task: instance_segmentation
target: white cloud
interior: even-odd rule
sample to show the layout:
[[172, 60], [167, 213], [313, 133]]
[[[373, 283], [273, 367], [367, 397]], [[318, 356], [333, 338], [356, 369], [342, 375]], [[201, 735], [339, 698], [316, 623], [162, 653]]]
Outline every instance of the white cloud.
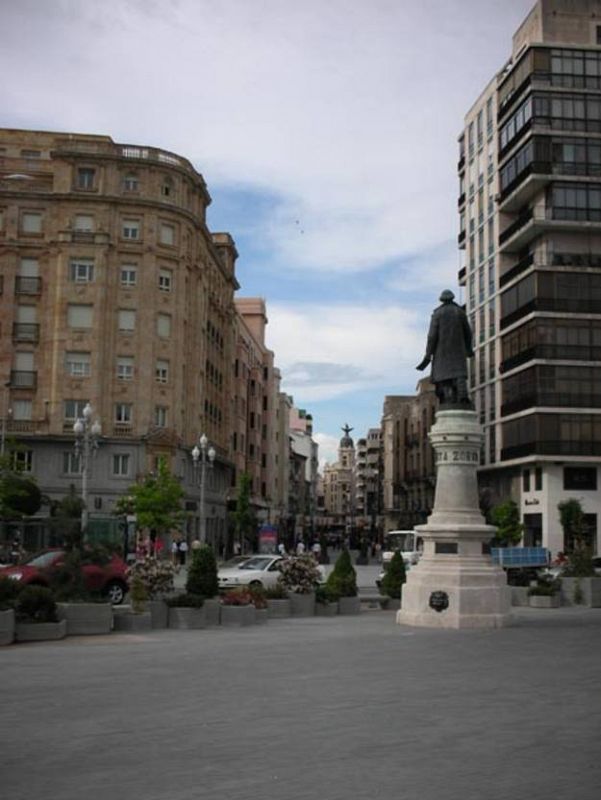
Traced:
[[319, 465], [321, 472], [326, 463], [331, 464], [335, 463], [338, 459], [338, 451], [340, 440], [340, 438], [324, 433], [315, 433], [313, 438], [317, 443], [319, 447], [318, 453], [319, 457]]

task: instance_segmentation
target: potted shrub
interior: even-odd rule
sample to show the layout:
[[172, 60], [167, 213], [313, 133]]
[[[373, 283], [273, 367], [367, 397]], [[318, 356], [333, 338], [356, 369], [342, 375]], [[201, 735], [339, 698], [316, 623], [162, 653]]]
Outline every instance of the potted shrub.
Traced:
[[55, 640], [64, 638], [66, 634], [66, 620], [58, 620], [56, 603], [52, 591], [46, 587], [31, 585], [25, 587], [20, 591], [15, 604], [15, 614], [16, 618], [15, 635], [17, 641], [28, 641]]
[[316, 587], [315, 598], [316, 602], [315, 607], [315, 612], [316, 616], [334, 616], [338, 614], [338, 594], [331, 588], [324, 584], [322, 584]]
[[562, 573], [561, 598], [566, 605], [584, 605], [590, 607], [601, 607], [601, 576], [597, 576], [594, 569], [592, 551], [582, 544], [578, 543], [568, 557], [568, 561]]
[[278, 580], [277, 584], [273, 587], [268, 588], [264, 590], [265, 597], [267, 602], [268, 614], [269, 618], [286, 618], [291, 616], [291, 602], [288, 596], [288, 592], [280, 580]]
[[188, 593], [181, 593], [167, 599], [166, 603], [168, 607], [168, 621], [169, 627], [182, 630], [193, 629], [202, 629], [206, 627], [206, 618], [204, 605], [205, 600], [201, 595]]
[[151, 611], [146, 609], [149, 595], [146, 584], [141, 574], [135, 572], [130, 569], [129, 580], [129, 593], [131, 605], [131, 611], [129, 607], [117, 608], [114, 619], [115, 630], [124, 631], [144, 631], [152, 629], [152, 624]]
[[356, 614], [360, 612], [360, 598], [359, 600], [356, 579], [356, 571], [352, 565], [350, 555], [345, 547], [338, 557], [333, 570], [328, 577], [326, 585], [338, 595], [339, 599], [339, 612], [341, 615], [352, 614]]
[[86, 588], [82, 568], [83, 564], [104, 565], [110, 561], [110, 555], [102, 548], [96, 547], [82, 550], [76, 546], [66, 550], [63, 562], [59, 564], [52, 576], [51, 587], [57, 602], [57, 617], [66, 621], [67, 635], [95, 635], [109, 633], [113, 626], [113, 613], [112, 604], [104, 599], [99, 592], [92, 592]]
[[404, 560], [401, 553], [397, 551], [394, 553], [392, 558], [388, 565], [380, 584], [380, 591], [383, 596], [381, 602], [382, 608], [388, 608], [399, 609], [401, 604], [402, 587], [406, 580], [406, 572]]
[[205, 544], [197, 549], [193, 549], [186, 582], [186, 593], [200, 595], [206, 599], [204, 603], [206, 626], [218, 625], [220, 621], [220, 605], [217, 598], [219, 589], [217, 565], [213, 549]]
[[249, 592], [251, 596], [253, 605], [255, 606], [255, 621], [259, 624], [265, 624], [268, 620], [268, 609], [265, 591], [262, 587], [254, 586], [249, 586]]
[[548, 575], [540, 575], [537, 580], [536, 584], [531, 586], [528, 591], [529, 601], [529, 606], [537, 608], [554, 608], [560, 606], [560, 594], [561, 580]]
[[243, 626], [254, 625], [256, 621], [256, 613], [252, 595], [248, 587], [240, 587], [224, 593], [221, 598], [221, 626]]
[[278, 565], [281, 573], [280, 580], [283, 586], [287, 590], [291, 605], [291, 615], [296, 616], [313, 616], [315, 612], [315, 590], [321, 579], [321, 574], [313, 555], [306, 554], [295, 557], [283, 559]]
[[10, 644], [14, 641], [15, 631], [15, 606], [21, 587], [18, 581], [12, 579], [6, 576], [0, 576], [0, 646]]

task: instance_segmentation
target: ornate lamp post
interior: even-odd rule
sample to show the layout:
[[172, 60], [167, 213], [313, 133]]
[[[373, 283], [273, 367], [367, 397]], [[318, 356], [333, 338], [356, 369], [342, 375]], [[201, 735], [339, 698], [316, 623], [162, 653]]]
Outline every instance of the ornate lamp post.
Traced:
[[194, 465], [196, 470], [200, 469], [200, 501], [199, 506], [200, 528], [200, 540], [202, 544], [206, 544], [206, 524], [205, 501], [206, 473], [207, 463], [212, 467], [216, 456], [216, 452], [214, 447], [210, 446], [207, 436], [203, 433], [199, 439], [199, 446], [195, 445], [191, 452]]
[[88, 401], [83, 410], [83, 416], [77, 419], [72, 428], [76, 436], [75, 447], [75, 452], [81, 460], [82, 490], [82, 505], [81, 519], [82, 537], [86, 533], [88, 522], [88, 481], [92, 457], [98, 447], [98, 440], [101, 434], [101, 425], [98, 420], [92, 421], [93, 409]]

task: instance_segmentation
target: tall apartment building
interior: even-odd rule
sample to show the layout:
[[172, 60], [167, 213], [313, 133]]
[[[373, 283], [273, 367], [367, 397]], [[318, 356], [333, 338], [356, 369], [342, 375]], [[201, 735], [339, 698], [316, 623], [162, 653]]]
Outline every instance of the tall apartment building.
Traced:
[[459, 246], [465, 248], [466, 262], [459, 274], [459, 283], [467, 287], [466, 306], [475, 334], [476, 352], [469, 379], [486, 436], [480, 476], [500, 500], [511, 496], [519, 502], [525, 527], [524, 544], [543, 544], [555, 552], [571, 548], [562, 533], [556, 504], [569, 497], [579, 498], [587, 515], [588, 533], [592, 547], [599, 547], [601, 427], [601, 195], [601, 8], [596, 0], [539, 0], [514, 36], [511, 58], [468, 112], [460, 142]]
[[381, 426], [382, 450], [382, 510], [384, 529], [388, 531], [398, 529], [412, 529], [415, 524], [424, 524], [433, 507], [435, 480], [435, 469], [433, 451], [427, 436], [434, 421], [438, 403], [433, 386], [427, 377], [418, 382], [416, 395], [400, 396], [385, 396]]
[[338, 452], [338, 461], [333, 464], [326, 464], [323, 471], [324, 515], [330, 530], [343, 534], [350, 534], [354, 527], [356, 510], [355, 501], [355, 472], [356, 454], [354, 442], [349, 433], [353, 430], [346, 425], [343, 429], [344, 435], [340, 440]]
[[356, 516], [358, 525], [365, 531], [375, 537], [379, 529], [382, 500], [381, 496], [382, 462], [382, 436], [380, 428], [370, 428], [367, 433], [366, 437], [357, 440], [355, 469], [356, 505]]
[[198, 525], [198, 479], [189, 451], [204, 432], [218, 454], [208, 477], [206, 497], [209, 537], [216, 540], [224, 534], [226, 521], [226, 490], [230, 483], [231, 376], [234, 353], [235, 246], [229, 234], [210, 234], [204, 218], [210, 199], [203, 177], [183, 157], [155, 148], [117, 144], [106, 136], [3, 130], [0, 134], [0, 243], [1, 285], [0, 379], [4, 388], [3, 413], [7, 436], [17, 438], [22, 448], [19, 458], [50, 498], [63, 498], [72, 483], [79, 487], [81, 465], [74, 451], [73, 425], [88, 401], [102, 426], [102, 441], [95, 456], [89, 486], [90, 513], [109, 514], [117, 497], [139, 476], [156, 467], [157, 459], [165, 459], [184, 485], [192, 526]]
[[304, 474], [302, 478], [299, 476], [291, 480], [291, 484], [303, 481], [304, 485], [302, 492], [298, 492], [305, 500], [301, 503], [292, 503], [296, 507], [290, 509], [290, 516], [296, 515], [296, 532], [304, 537], [312, 537], [315, 533], [317, 506], [318, 458], [318, 444], [313, 438], [313, 417], [304, 409], [300, 409], [295, 406], [292, 398], [290, 398], [289, 423], [289, 429], [291, 456], [291, 471], [293, 475], [297, 465], [304, 464]]

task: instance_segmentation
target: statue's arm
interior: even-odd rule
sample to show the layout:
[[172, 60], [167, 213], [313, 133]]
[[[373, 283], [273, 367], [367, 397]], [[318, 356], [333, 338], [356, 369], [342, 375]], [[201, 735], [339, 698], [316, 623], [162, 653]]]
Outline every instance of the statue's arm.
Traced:
[[426, 353], [422, 361], [417, 365], [416, 369], [421, 371], [425, 369], [431, 361], [436, 349], [438, 338], [438, 320], [433, 314], [431, 321], [427, 341]]

